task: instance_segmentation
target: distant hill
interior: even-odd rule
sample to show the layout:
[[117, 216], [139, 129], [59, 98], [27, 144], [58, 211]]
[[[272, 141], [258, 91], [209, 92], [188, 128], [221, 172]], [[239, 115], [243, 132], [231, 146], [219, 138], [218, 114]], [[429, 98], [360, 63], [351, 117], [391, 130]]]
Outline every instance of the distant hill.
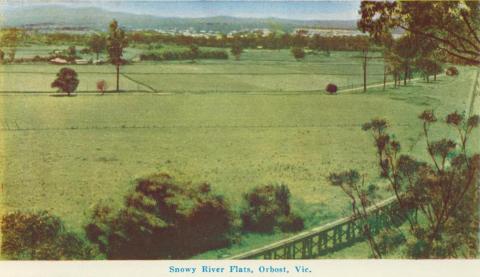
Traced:
[[197, 32], [202, 30], [226, 33], [233, 31], [259, 29], [267, 28], [273, 30], [291, 31], [300, 27], [313, 28], [336, 29], [347, 29], [352, 30], [356, 29], [356, 22], [352, 20], [339, 21], [331, 20], [309, 20], [305, 21], [274, 18], [240, 18], [223, 16], [199, 18], [158, 17], [150, 15], [143, 15], [119, 12], [113, 12], [94, 7], [88, 7], [70, 8], [65, 6], [55, 5], [48, 5], [46, 6], [28, 7], [11, 10], [4, 14], [2, 26], [15, 27], [23, 27], [41, 29], [56, 28], [89, 30], [105, 30], [109, 22], [114, 18], [119, 21], [120, 25], [128, 29], [156, 29], [169, 30], [173, 29], [184, 30], [191, 28]]

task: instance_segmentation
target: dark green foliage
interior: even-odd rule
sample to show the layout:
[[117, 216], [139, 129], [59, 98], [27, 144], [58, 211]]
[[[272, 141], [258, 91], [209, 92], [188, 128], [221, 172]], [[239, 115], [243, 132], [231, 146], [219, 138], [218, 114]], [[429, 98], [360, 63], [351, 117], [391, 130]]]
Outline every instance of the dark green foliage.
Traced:
[[61, 260], [84, 259], [92, 259], [95, 255], [93, 249], [80, 237], [74, 233], [66, 231], [62, 221], [57, 217], [51, 215], [47, 212], [32, 213], [14, 212], [3, 216], [1, 228], [2, 234], [2, 240], [1, 251], [4, 256], [9, 259], [22, 260]]
[[280, 185], [270, 185], [260, 186], [255, 188], [244, 196], [246, 206], [241, 214], [242, 223], [242, 227], [244, 231], [267, 233], [274, 231], [275, 227], [279, 227], [283, 232], [293, 232], [301, 230], [304, 228], [304, 224], [303, 219], [291, 212], [290, 201], [290, 192], [287, 185], [282, 184]]
[[87, 237], [94, 243], [98, 244], [101, 251], [110, 259], [184, 259], [196, 254], [212, 249], [229, 246], [230, 240], [230, 234], [232, 226], [232, 215], [227, 205], [221, 196], [214, 194], [208, 184], [194, 185], [190, 183], [179, 182], [167, 174], [159, 174], [137, 180], [135, 190], [126, 196], [124, 207], [117, 212], [105, 205], [98, 205], [93, 212], [91, 223], [86, 226]]
[[77, 87], [79, 83], [79, 81], [77, 78], [77, 74], [74, 69], [68, 68], [61, 68], [59, 72], [58, 74], [57, 72], [57, 77], [51, 85], [52, 88], [57, 88], [62, 92], [66, 93], [69, 95], [76, 90]]

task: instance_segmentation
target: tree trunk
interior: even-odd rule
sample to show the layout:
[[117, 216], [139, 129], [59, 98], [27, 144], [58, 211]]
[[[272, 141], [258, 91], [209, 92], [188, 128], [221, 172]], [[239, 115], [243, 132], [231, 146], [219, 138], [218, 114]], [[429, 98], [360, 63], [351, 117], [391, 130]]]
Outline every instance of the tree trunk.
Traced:
[[96, 59], [98, 62], [99, 58], [99, 52], [96, 52]]
[[120, 65], [118, 64], [116, 64], [116, 91], [119, 92], [119, 77]]
[[434, 81], [436, 81], [437, 74], [435, 72], [434, 75]]
[[404, 86], [408, 85], [407, 84], [408, 69], [408, 66], [405, 66], [404, 73]]
[[429, 82], [429, 75], [426, 75], [426, 80], [428, 84]]

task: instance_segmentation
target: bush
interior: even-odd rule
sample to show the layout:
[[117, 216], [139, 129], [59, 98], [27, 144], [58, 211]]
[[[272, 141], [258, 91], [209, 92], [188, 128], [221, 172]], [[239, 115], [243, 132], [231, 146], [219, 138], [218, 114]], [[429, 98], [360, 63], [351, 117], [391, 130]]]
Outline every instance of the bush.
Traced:
[[329, 83], [326, 87], [325, 91], [326, 90], [329, 94], [336, 94], [336, 93], [338, 89], [338, 88], [335, 84]]
[[293, 55], [295, 59], [299, 60], [304, 58], [305, 56], [305, 52], [303, 48], [297, 47], [295, 47], [291, 49], [292, 55]]
[[459, 75], [459, 72], [457, 68], [453, 66], [452, 66], [448, 68], [447, 67], [446, 74], [446, 75], [451, 76], [455, 76]]
[[1, 225], [2, 239], [1, 251], [6, 258], [18, 260], [61, 260], [84, 259], [90, 259], [95, 256], [93, 249], [87, 245], [84, 240], [74, 233], [66, 231], [62, 221], [57, 217], [51, 215], [45, 211], [35, 213], [30, 213], [14, 212], [3, 216]]
[[279, 225], [280, 229], [284, 232], [297, 232], [303, 230], [305, 226], [304, 225], [304, 221], [300, 216], [293, 214], [291, 214], [285, 217], [281, 217], [279, 221]]
[[135, 190], [125, 197], [125, 204], [123, 208], [116, 212], [107, 205], [98, 205], [94, 210], [91, 223], [86, 226], [87, 237], [94, 243], [99, 245], [99, 249], [110, 259], [184, 259], [196, 254], [212, 249], [225, 247], [229, 245], [232, 226], [232, 215], [226, 203], [221, 196], [214, 194], [208, 184], [195, 185], [178, 181], [166, 174], [158, 174], [149, 177], [137, 180]]
[[289, 232], [298, 231], [304, 228], [303, 219], [291, 213], [290, 202], [290, 191], [286, 185], [280, 184], [282, 185], [269, 185], [257, 187], [248, 193], [244, 195], [246, 206], [241, 214], [242, 224], [243, 231], [247, 231], [265, 233], [273, 232], [275, 227], [280, 227], [281, 231]]

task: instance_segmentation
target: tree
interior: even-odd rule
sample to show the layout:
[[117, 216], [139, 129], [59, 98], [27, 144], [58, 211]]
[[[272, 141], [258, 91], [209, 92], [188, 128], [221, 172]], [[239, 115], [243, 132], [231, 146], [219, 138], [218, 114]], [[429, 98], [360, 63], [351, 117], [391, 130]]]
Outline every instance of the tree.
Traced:
[[188, 182], [181, 182], [166, 174], [156, 174], [151, 176], [137, 180], [134, 190], [125, 197], [124, 206], [119, 210], [115, 210], [107, 205], [101, 204], [96, 206], [93, 212], [91, 221], [85, 228], [88, 239], [99, 246], [100, 251], [104, 253], [110, 259], [184, 259], [208, 250], [229, 246], [232, 224], [232, 214], [225, 200], [219, 195], [213, 193], [210, 185], [205, 183], [195, 184]]
[[104, 51], [107, 46], [107, 42], [105, 38], [105, 37], [102, 36], [97, 34], [95, 34], [91, 36], [88, 42], [88, 45], [91, 51], [95, 53], [96, 53], [96, 60], [100, 59], [99, 58], [99, 54]]
[[237, 44], [232, 45], [231, 51], [232, 55], [234, 55], [237, 61], [238, 60], [239, 60], [242, 53], [243, 53], [243, 49], [240, 44], [237, 43]]
[[83, 260], [92, 258], [96, 255], [94, 250], [81, 238], [75, 233], [66, 231], [65, 227], [60, 218], [51, 215], [45, 211], [34, 213], [17, 211], [4, 215], [1, 221], [1, 229], [2, 237], [1, 252], [7, 259], [24, 260], [66, 260], [79, 259]]
[[462, 63], [476, 65], [480, 65], [480, 9], [479, 0], [474, 1], [362, 1], [360, 9], [361, 18], [358, 23], [358, 28], [364, 32], [368, 32], [372, 37], [377, 37], [390, 32], [394, 29], [399, 28], [405, 31], [404, 36], [413, 35], [422, 37], [424, 39], [438, 43], [438, 49], [442, 51], [448, 57]]
[[303, 48], [297, 47], [293, 47], [291, 50], [292, 54], [296, 60], [299, 60], [304, 59], [305, 55], [305, 52]]
[[436, 75], [442, 72], [442, 67], [440, 63], [435, 61], [435, 60], [427, 58], [422, 58], [418, 60], [417, 60], [415, 65], [417, 69], [421, 72], [425, 79], [429, 82], [429, 76], [434, 75], [436, 80]]
[[191, 60], [194, 61], [197, 59], [198, 59], [200, 52], [199, 47], [196, 45], [194, 44], [190, 46], [190, 50]]
[[5, 54], [3, 50], [1, 48], [0, 51], [0, 63], [3, 63], [4, 61]]
[[51, 87], [53, 88], [57, 88], [62, 92], [66, 93], [69, 95], [75, 91], [79, 83], [79, 81], [77, 78], [77, 74], [74, 69], [68, 68], [61, 68], [59, 72], [58, 74], [57, 72], [57, 78], [52, 82]]
[[124, 48], [128, 46], [128, 42], [126, 38], [124, 30], [119, 27], [117, 21], [113, 20], [110, 24], [109, 29], [109, 34], [107, 38], [107, 48], [111, 64], [115, 65], [116, 71], [116, 91], [119, 92], [120, 67], [124, 62], [122, 58]]
[[[367, 238], [368, 242], [373, 254], [374, 258], [382, 258], [383, 253], [380, 248], [379, 243], [375, 240], [374, 235], [369, 224], [369, 215], [366, 209], [373, 204], [373, 200], [377, 199], [376, 192], [379, 188], [372, 184], [365, 184], [365, 177], [360, 175], [356, 170], [351, 170], [337, 173], [331, 173], [328, 178], [331, 185], [340, 187], [344, 193], [348, 196], [351, 202], [353, 216], [357, 219], [357, 224], [359, 224], [363, 235]], [[359, 183], [361, 178], [361, 184]]]
[[12, 29], [9, 29], [3, 34], [2, 39], [2, 45], [8, 47], [9, 49], [7, 53], [9, 62], [14, 62], [16, 53], [16, 49], [18, 41], [19, 30], [15, 28], [10, 28]]
[[[448, 114], [445, 118], [444, 123], [455, 129], [458, 134], [456, 141], [445, 137], [432, 142], [430, 131], [432, 125], [438, 121], [433, 111], [424, 111], [419, 117], [423, 124], [423, 132], [426, 142], [426, 152], [430, 162], [420, 161], [409, 155], [401, 153], [400, 143], [391, 135], [387, 133], [389, 123], [383, 119], [375, 119], [362, 125], [362, 129], [370, 133], [374, 140], [381, 177], [385, 179], [396, 198], [399, 216], [405, 219], [407, 223], [406, 231], [399, 228], [396, 232], [405, 233], [403, 237], [408, 239], [406, 251], [406, 256], [414, 258], [448, 258], [459, 257], [473, 258], [477, 256], [478, 250], [479, 213], [478, 209], [479, 197], [477, 185], [480, 177], [480, 154], [469, 155], [467, 144], [474, 129], [478, 127], [480, 119], [478, 115], [466, 116], [455, 112]], [[342, 187], [347, 195], [351, 198], [353, 207], [359, 196], [367, 199], [361, 201], [373, 202], [371, 196], [366, 193], [360, 193], [355, 199], [351, 197], [352, 189], [346, 190]], [[378, 255], [379, 249], [371, 243], [373, 255]], [[355, 178], [350, 187], [355, 187], [360, 178]]]
[[76, 46], [72, 45], [73, 46], [69, 46], [67, 50], [67, 55], [70, 57], [74, 58], [78, 55], [77, 54]]

